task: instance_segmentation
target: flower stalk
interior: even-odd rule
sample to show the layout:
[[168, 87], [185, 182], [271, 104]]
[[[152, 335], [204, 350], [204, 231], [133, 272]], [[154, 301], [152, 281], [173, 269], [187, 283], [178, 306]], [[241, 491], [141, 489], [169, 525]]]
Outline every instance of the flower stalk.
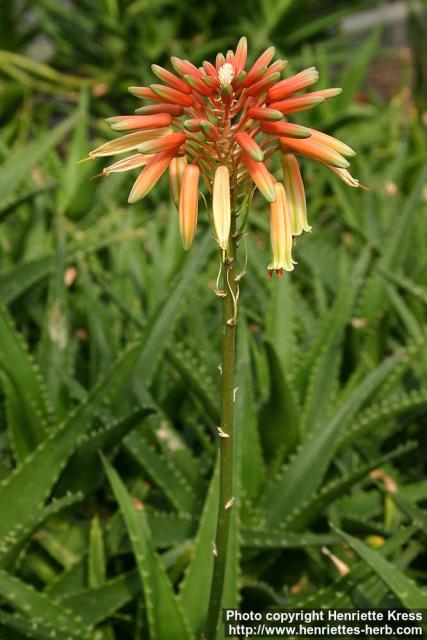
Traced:
[[237, 240], [236, 233], [236, 214], [233, 210], [231, 217], [230, 234], [223, 267], [223, 330], [221, 373], [221, 423], [218, 430], [220, 463], [220, 483], [217, 525], [214, 552], [214, 563], [205, 638], [211, 640], [215, 638], [222, 601], [225, 574], [227, 562], [227, 555], [233, 499], [235, 495], [234, 486], [234, 433], [233, 429], [234, 397], [235, 345], [237, 319], [237, 305], [238, 289], [236, 265]]

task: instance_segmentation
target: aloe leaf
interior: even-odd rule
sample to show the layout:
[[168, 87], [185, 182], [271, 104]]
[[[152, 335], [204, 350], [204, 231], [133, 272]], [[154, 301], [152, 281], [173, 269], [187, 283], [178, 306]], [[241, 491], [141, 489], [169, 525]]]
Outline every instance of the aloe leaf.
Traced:
[[427, 288], [424, 287], [412, 280], [410, 277], [384, 269], [378, 268], [378, 272], [397, 286], [401, 288], [420, 300], [423, 304], [427, 304]]
[[425, 608], [427, 600], [427, 594], [420, 589], [413, 580], [409, 579], [405, 574], [392, 563], [386, 559], [377, 551], [371, 548], [356, 538], [334, 527], [337, 533], [343, 540], [378, 576], [396, 596], [403, 606], [409, 609], [421, 609]]
[[[36, 640], [45, 640], [51, 637], [53, 637], [58, 640], [69, 640], [70, 637], [69, 632], [61, 632], [54, 628], [45, 625], [39, 622], [35, 623], [21, 615], [16, 613], [12, 614], [0, 610], [0, 635], [4, 630], [5, 628], [19, 632], [19, 639], [24, 638], [30, 638]], [[9, 638], [11, 634], [6, 635], [1, 635], [0, 637], [5, 638]], [[13, 635], [13, 640], [16, 638]]]
[[42, 279], [46, 277], [53, 268], [54, 264], [54, 259], [51, 255], [46, 257], [38, 258], [25, 262], [21, 262], [7, 271], [0, 272], [0, 298], [4, 304], [8, 304], [12, 302], [28, 289]]
[[[384, 607], [385, 605], [392, 606], [397, 604], [396, 600], [392, 594], [391, 595], [388, 588], [376, 575], [372, 575], [356, 586], [351, 595], [354, 607]], [[404, 570], [407, 564], [406, 557], [408, 553], [409, 546], [395, 562], [401, 570]]]
[[383, 282], [382, 272], [395, 271], [401, 268], [410, 246], [410, 235], [413, 228], [411, 221], [418, 209], [417, 204], [422, 192], [427, 176], [427, 168], [423, 168], [419, 173], [416, 181], [397, 219], [393, 224], [392, 231], [388, 236], [378, 263], [378, 271], [373, 272], [366, 285], [360, 312], [362, 316], [372, 322], [379, 318], [384, 309]]
[[292, 285], [292, 280], [288, 278], [284, 282], [276, 279], [272, 282], [271, 286], [269, 304], [266, 321], [266, 335], [269, 342], [275, 345], [280, 362], [283, 370], [292, 370], [296, 353], [296, 339], [295, 334], [296, 314], [294, 292]]
[[276, 525], [313, 494], [318, 487], [333, 457], [338, 437], [346, 425], [360, 408], [374, 393], [377, 388], [387, 377], [393, 369], [399, 359], [399, 355], [395, 355], [384, 362], [367, 376], [352, 392], [331, 418], [306, 437], [293, 457], [283, 471], [267, 490], [264, 502], [267, 513], [267, 517], [269, 525]]
[[214, 393], [215, 390], [212, 381], [206, 373], [198, 369], [190, 359], [187, 353], [177, 345], [175, 348], [166, 348], [166, 354], [167, 360], [171, 363], [180, 376], [184, 383], [188, 384], [188, 391], [196, 397], [205, 412], [214, 426], [218, 423], [219, 417], [217, 404]]
[[7, 198], [27, 175], [31, 168], [41, 160], [46, 154], [51, 149], [62, 140], [77, 122], [78, 114], [73, 114], [54, 128], [54, 129], [45, 133], [37, 139], [14, 152], [8, 158], [8, 159], [0, 170], [0, 192], [3, 198]]
[[7, 569], [14, 561], [20, 549], [34, 531], [41, 526], [44, 521], [63, 510], [84, 499], [82, 494], [68, 494], [61, 498], [55, 499], [41, 510], [34, 513], [32, 521], [28, 522], [26, 526], [20, 526], [18, 523], [13, 531], [3, 539], [0, 545], [0, 568]]
[[45, 592], [59, 601], [62, 598], [70, 596], [85, 589], [87, 582], [87, 566], [86, 557], [82, 557], [78, 562], [63, 571], [56, 576], [56, 578], [46, 585]]
[[405, 484], [399, 487], [399, 494], [403, 495], [406, 499], [412, 502], [417, 503], [423, 500], [427, 499], [427, 479], [423, 479], [418, 481]]
[[324, 513], [333, 500], [342, 496], [352, 487], [358, 482], [367, 476], [372, 469], [379, 468], [383, 465], [417, 447], [415, 442], [409, 442], [397, 447], [393, 451], [378, 458], [373, 458], [367, 463], [358, 467], [346, 475], [322, 487], [321, 491], [310, 498], [307, 502], [303, 503], [292, 513], [285, 519], [284, 524], [285, 528], [293, 530], [301, 528], [305, 526], [320, 514]]
[[[171, 511], [156, 511], [147, 507], [146, 514], [147, 523], [151, 532], [154, 543], [157, 548], [162, 549], [173, 547], [184, 543], [195, 536], [198, 523], [196, 519], [188, 514], [177, 514]], [[126, 530], [124, 521], [119, 511], [111, 518], [106, 527], [106, 545], [110, 556], [129, 551], [130, 547], [126, 540], [122, 539], [126, 536]]]
[[304, 409], [301, 418], [301, 434], [308, 433], [315, 429], [330, 409], [331, 401], [334, 392], [337, 386], [337, 382], [342, 355], [341, 351], [337, 345], [328, 346], [322, 350], [313, 366], [311, 371], [304, 405]]
[[302, 360], [292, 381], [303, 399], [309, 383], [312, 370], [322, 353], [329, 349], [336, 350], [336, 345], [340, 345], [345, 327], [349, 322], [355, 301], [364, 279], [371, 260], [371, 250], [367, 248], [361, 252], [350, 273], [345, 272], [340, 285], [336, 293], [334, 305], [323, 316], [313, 342]]
[[208, 490], [199, 525], [194, 541], [194, 553], [186, 569], [184, 577], [180, 587], [179, 600], [195, 634], [199, 637], [207, 615], [214, 559], [213, 554], [213, 543], [215, 539], [217, 510], [218, 506], [219, 478], [219, 465], [216, 464]]
[[[370, 576], [372, 572], [365, 562], [360, 561], [350, 567], [350, 572], [346, 575], [339, 578], [332, 584], [318, 590], [302, 599], [298, 596], [292, 600], [292, 606], [296, 608], [320, 608], [326, 604], [330, 608], [347, 607], [352, 607], [352, 603], [350, 595], [355, 588]], [[416, 527], [411, 526], [397, 532], [380, 547], [376, 554], [386, 558], [398, 552], [412, 537], [416, 531]]]
[[22, 462], [25, 457], [46, 437], [49, 416], [47, 408], [47, 402], [40, 374], [26, 347], [21, 335], [16, 331], [6, 310], [0, 306], [0, 368], [6, 380], [5, 387], [9, 434], [13, 450], [18, 462]]
[[[339, 437], [337, 445], [339, 449], [343, 449], [360, 437], [378, 425], [386, 421], [391, 419], [415, 416], [423, 414], [427, 409], [427, 390], [421, 388], [421, 390], [401, 395], [385, 400], [380, 404], [371, 406]], [[404, 420], [399, 420], [400, 426]]]
[[246, 498], [251, 499], [258, 495], [265, 472], [265, 465], [263, 457], [257, 419], [257, 411], [249, 347], [249, 335], [246, 319], [242, 316], [239, 321], [238, 344], [238, 359], [236, 373], [236, 394], [234, 426], [238, 438], [240, 453], [241, 485], [241, 497], [242, 503]]
[[195, 245], [194, 249], [184, 263], [183, 267], [171, 284], [162, 301], [149, 320], [143, 338], [143, 347], [140, 355], [138, 368], [140, 368], [143, 382], [147, 386], [151, 383], [156, 372], [162, 355], [165, 348], [167, 339], [170, 335], [185, 299], [185, 293], [209, 256], [212, 243], [209, 233]]
[[332, 241], [324, 236], [322, 238], [317, 235], [311, 238], [309, 242], [301, 242], [301, 246], [299, 252], [305, 268], [309, 268], [312, 273], [310, 280], [313, 278], [312, 284], [314, 296], [319, 310], [323, 314], [327, 308], [327, 303], [325, 296], [327, 291], [335, 297], [344, 290], [343, 285], [350, 275], [348, 257], [342, 247], [338, 246]]
[[390, 271], [397, 271], [403, 264], [408, 252], [411, 247], [411, 233], [413, 230], [411, 220], [418, 210], [418, 201], [422, 196], [423, 190], [427, 176], [427, 167], [423, 167], [418, 173], [417, 178], [411, 191], [405, 201], [404, 207], [396, 221], [393, 221], [392, 232], [389, 236], [385, 245], [383, 255], [378, 265], [381, 270]]
[[[154, 419], [148, 425], [147, 436], [147, 440], [152, 440], [155, 444], [161, 456], [167, 459], [167, 463], [173, 474], [189, 488], [193, 495], [193, 503], [200, 503], [204, 496], [207, 483], [205, 478], [207, 472], [211, 467], [211, 459], [206, 459], [202, 461], [190, 446], [181, 429], [177, 428], [167, 415], [163, 413], [160, 407], [156, 407], [161, 424], [161, 428], [154, 427]], [[207, 428], [199, 422], [200, 428]], [[187, 419], [187, 415], [183, 418]]]
[[113, 422], [109, 421], [107, 425], [82, 437], [59, 480], [57, 490], [59, 495], [69, 491], [80, 491], [86, 494], [95, 491], [102, 480], [102, 470], [98, 467], [99, 451], [107, 453], [121, 442], [132, 429], [143, 423], [144, 419], [153, 413], [153, 409], [149, 407], [139, 407], [127, 415]]
[[[353, 10], [349, 7], [345, 7], [341, 8], [333, 8], [322, 16], [314, 17], [309, 21], [304, 21], [303, 25], [298, 28], [293, 29], [286, 37], [286, 45], [291, 47], [303, 42], [307, 41], [311, 38], [315, 37], [316, 34], [325, 30], [335, 30], [336, 26], [341, 23], [342, 19]], [[291, 4], [288, 0], [287, 5]]]
[[15, 530], [17, 526], [27, 527], [33, 520], [33, 513], [40, 509], [50, 493], [59, 475], [75, 449], [79, 440], [89, 428], [92, 419], [112, 394], [116, 392], [126, 384], [133, 369], [141, 346], [137, 345], [125, 352], [104, 380], [90, 393], [88, 397], [67, 420], [42, 443], [38, 447], [13, 473], [0, 484], [0, 509], [2, 516], [0, 523], [0, 538]]
[[[218, 421], [218, 410], [216, 402], [213, 396], [213, 391], [210, 379], [206, 374], [194, 368], [194, 363], [185, 349], [178, 343], [173, 347], [166, 346], [165, 351], [166, 358], [184, 381], [188, 383], [189, 390], [194, 394], [206, 412], [213, 424], [216, 425]], [[146, 326], [142, 318], [133, 312], [123, 298], [107, 281], [100, 273], [95, 272], [94, 276], [97, 281], [105, 292], [117, 306], [124, 315], [142, 331], [146, 331]]]
[[87, 151], [88, 141], [88, 126], [89, 120], [88, 115], [89, 97], [86, 91], [82, 91], [80, 95], [79, 103], [77, 111], [77, 121], [68, 148], [68, 152], [63, 166], [61, 172], [61, 182], [57, 194], [58, 198], [57, 202], [58, 208], [61, 212], [67, 212], [73, 205], [73, 201], [82, 197], [82, 193], [85, 188], [89, 188], [88, 173], [87, 164], [82, 167], [78, 162], [84, 155]]
[[57, 183], [53, 182], [52, 183], [31, 189], [24, 193], [16, 196], [11, 196], [8, 200], [4, 201], [0, 204], [0, 223], [10, 214], [13, 213], [15, 209], [22, 205], [35, 199], [38, 195], [49, 192], [58, 187]]
[[136, 510], [126, 488], [114, 468], [109, 464], [107, 460], [103, 459], [104, 468], [124, 518], [135, 556], [144, 593], [151, 640], [162, 640], [166, 638], [173, 640], [184, 640], [192, 638], [188, 625], [181, 610], [164, 567], [156, 553], [145, 516], [144, 512]]
[[408, 340], [404, 346], [401, 353], [401, 357], [394, 370], [381, 386], [377, 395], [379, 401], [387, 401], [391, 396], [401, 394], [404, 383], [405, 377], [410, 371], [415, 369], [418, 362], [420, 353], [424, 350], [427, 344], [427, 331], [424, 330], [423, 334], [419, 338]]
[[[87, 95], [82, 92], [78, 109], [78, 119], [71, 138], [64, 164], [60, 171], [60, 184], [57, 194], [57, 204], [54, 222], [53, 236], [55, 256], [54, 261], [54, 269], [50, 279], [48, 300], [46, 312], [45, 332], [42, 348], [45, 378], [49, 393], [50, 400], [59, 417], [62, 417], [60, 399], [63, 395], [63, 382], [57, 371], [66, 370], [69, 364], [69, 352], [70, 332], [68, 316], [68, 292], [65, 282], [65, 275], [68, 258], [68, 241], [65, 215], [76, 194], [79, 181], [88, 179], [77, 162], [85, 153], [87, 122]], [[82, 188], [78, 197], [82, 199]]]
[[184, 477], [177, 472], [176, 468], [169, 464], [167, 459], [158, 454], [140, 435], [134, 432], [128, 435], [124, 442], [124, 447], [134, 459], [146, 472], [150, 477], [162, 490], [171, 503], [179, 512], [186, 513], [191, 513], [194, 509], [194, 497], [191, 486], [187, 483]]
[[159, 548], [172, 546], [194, 537], [198, 522], [194, 518], [187, 514], [176, 515], [171, 512], [155, 512], [147, 510], [147, 521], [153, 536], [155, 543]]
[[67, 261], [67, 241], [64, 212], [59, 208], [56, 214], [54, 226], [55, 263], [49, 287], [48, 301], [46, 311], [44, 338], [42, 348], [42, 365], [51, 404], [59, 420], [63, 416], [59, 406], [63, 383], [60, 377], [57, 372], [66, 369], [69, 363], [69, 352], [68, 348], [70, 337], [69, 332], [67, 306], [67, 292], [65, 282], [65, 272]]
[[407, 516], [415, 526], [419, 527], [420, 531], [427, 537], [427, 513], [398, 491], [398, 492], [388, 494], [400, 511]]
[[[55, 264], [54, 256], [50, 255], [46, 256], [18, 264], [7, 271], [0, 272], [0, 298], [4, 304], [9, 304], [18, 298], [25, 292], [36, 284], [42, 281], [53, 271]], [[131, 239], [142, 235], [140, 230], [134, 230], [131, 232], [115, 233], [95, 241], [91, 240], [72, 244], [67, 255], [67, 262], [72, 262], [83, 255], [90, 255], [104, 248], [113, 246], [118, 243], [127, 242]]]
[[245, 547], [263, 549], [294, 549], [303, 548], [311, 546], [321, 546], [331, 544], [335, 544], [338, 540], [337, 536], [330, 534], [319, 534], [307, 532], [299, 532], [297, 533], [285, 530], [277, 529], [242, 527], [242, 546]]
[[40, 621], [40, 623], [55, 630], [73, 635], [78, 633], [79, 637], [91, 640], [93, 634], [87, 626], [78, 621], [76, 617], [65, 612], [63, 608], [53, 600], [42, 593], [37, 592], [34, 588], [0, 569], [0, 593], [5, 600], [13, 607], [27, 616], [34, 622]]
[[353, 293], [352, 288], [347, 282], [338, 293], [336, 300], [333, 306], [323, 317], [319, 328], [313, 343], [304, 357], [292, 381], [299, 392], [300, 396], [304, 398], [312, 370], [321, 353], [340, 342], [345, 325], [348, 321], [353, 302]]
[[412, 311], [407, 303], [394, 286], [389, 283], [385, 283], [385, 290], [392, 306], [397, 315], [401, 320], [406, 329], [408, 335], [418, 338], [423, 335], [423, 330], [415, 315]]
[[341, 110], [347, 109], [354, 100], [355, 96], [360, 89], [361, 83], [372, 60], [378, 50], [378, 45], [381, 34], [381, 29], [375, 29], [360, 49], [352, 59], [350, 63], [343, 73], [337, 86], [342, 87], [343, 91], [337, 100]]
[[92, 519], [89, 538], [88, 557], [88, 586], [92, 589], [103, 585], [106, 580], [106, 562], [104, 542], [102, 526], [98, 515], [95, 515]]
[[270, 395], [261, 411], [260, 417], [261, 431], [261, 437], [266, 459], [273, 459], [280, 463], [294, 451], [299, 441], [300, 434], [299, 427], [300, 420], [299, 409], [292, 389], [282, 368], [274, 346], [267, 342], [265, 346], [269, 370], [270, 386]]
[[73, 615], [79, 615], [84, 624], [94, 626], [106, 620], [110, 617], [118, 610], [136, 597], [141, 592], [141, 583], [138, 571], [134, 570], [128, 573], [120, 575], [96, 587], [89, 588], [70, 594], [65, 594], [56, 598], [64, 608], [71, 611]]

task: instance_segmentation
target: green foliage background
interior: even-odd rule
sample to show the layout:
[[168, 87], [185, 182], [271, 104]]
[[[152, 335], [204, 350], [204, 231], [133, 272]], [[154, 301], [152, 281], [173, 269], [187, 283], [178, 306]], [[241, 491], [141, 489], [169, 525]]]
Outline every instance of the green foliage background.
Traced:
[[[100, 163], [75, 164], [96, 143], [112, 135], [102, 118], [138, 107], [126, 86], [150, 82], [149, 62], [167, 63], [169, 55], [189, 57], [196, 63], [248, 36], [251, 59], [272, 43], [295, 71], [315, 63], [321, 72], [319, 87], [343, 86], [343, 95], [298, 118], [341, 138], [358, 150], [353, 172], [370, 190], [351, 190], [318, 165], [303, 163], [312, 232], [297, 240], [294, 253], [299, 266], [280, 281], [265, 278], [269, 256], [268, 211], [257, 197], [250, 215], [249, 270], [242, 282], [238, 338], [236, 425], [239, 453], [236, 463], [240, 499], [233, 509], [234, 542], [227, 571], [225, 605], [261, 608], [276, 606], [380, 606], [427, 607], [426, 585], [427, 234], [426, 103], [423, 95], [424, 15], [414, 13], [409, 45], [388, 94], [381, 91], [381, 79], [396, 56], [396, 47], [387, 47], [387, 34], [375, 29], [362, 43], [347, 40], [338, 26], [343, 17], [378, 3], [276, 0], [231, 2], [75, 0], [66, 3], [17, 0], [0, 6], [0, 378], [0, 638], [67, 638], [179, 640], [200, 637], [207, 606], [217, 491], [215, 459], [218, 412], [218, 359], [221, 331], [219, 303], [212, 291], [218, 266], [204, 211], [193, 250], [186, 256], [181, 248], [176, 214], [165, 181], [137, 207], [124, 204], [131, 182], [126, 174], [92, 182]], [[46, 60], [39, 62], [39, 53], [47, 46]]]

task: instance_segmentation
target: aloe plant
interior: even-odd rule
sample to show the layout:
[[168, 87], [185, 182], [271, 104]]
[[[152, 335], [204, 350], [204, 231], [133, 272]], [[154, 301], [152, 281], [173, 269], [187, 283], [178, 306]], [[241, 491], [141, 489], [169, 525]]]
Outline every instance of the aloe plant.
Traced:
[[[206, 295], [207, 283], [214, 287], [218, 268], [208, 227], [202, 220], [198, 240], [186, 258], [180, 248], [178, 218], [162, 184], [139, 209], [123, 206], [128, 181], [124, 174], [90, 182], [88, 165], [74, 165], [89, 149], [88, 130], [103, 139], [106, 131], [90, 114], [100, 108], [84, 90], [77, 109], [58, 103], [23, 102], [20, 121], [10, 118], [0, 135], [4, 163], [0, 170], [4, 198], [0, 206], [0, 510], [0, 636], [13, 640], [25, 638], [198, 638], [203, 630], [208, 609], [218, 495], [217, 446], [220, 327], [215, 296]], [[298, 239], [293, 250], [299, 267], [282, 281], [265, 279], [268, 224], [258, 195], [253, 199], [248, 270], [241, 290], [236, 359], [235, 427], [237, 455], [234, 482], [239, 500], [232, 511], [230, 545], [224, 587], [224, 603], [262, 610], [273, 607], [419, 607], [426, 599], [424, 566], [427, 485], [425, 479], [426, 347], [425, 202], [425, 143], [420, 122], [397, 99], [386, 109], [374, 95], [368, 104], [355, 102], [361, 79], [375, 51], [372, 42], [348, 63], [343, 83], [352, 95], [352, 104], [321, 104], [314, 113], [315, 124], [357, 146], [364, 162], [356, 160], [357, 173], [370, 190], [356, 193], [342, 188], [325, 169], [303, 164], [314, 233]], [[307, 66], [326, 55], [321, 46], [303, 53]], [[64, 107], [71, 117], [52, 127]], [[29, 96], [38, 97], [37, 87], [28, 86]], [[62, 61], [72, 54], [62, 49]]]

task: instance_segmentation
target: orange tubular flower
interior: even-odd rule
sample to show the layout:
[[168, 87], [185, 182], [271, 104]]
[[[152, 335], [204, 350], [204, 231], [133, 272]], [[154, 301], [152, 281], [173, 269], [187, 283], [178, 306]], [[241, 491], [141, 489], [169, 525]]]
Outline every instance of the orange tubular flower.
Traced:
[[214, 229], [217, 241], [222, 250], [226, 250], [229, 237], [231, 222], [230, 182], [229, 169], [225, 166], [219, 166], [216, 170], [214, 179], [213, 192], [213, 217]]
[[185, 169], [187, 165], [187, 158], [184, 156], [180, 157], [174, 157], [171, 161], [169, 167], [169, 181], [172, 198], [178, 209], [182, 181]]
[[[291, 253], [292, 237], [310, 230], [307, 220], [304, 187], [296, 155], [303, 156], [323, 164], [348, 185], [354, 187], [362, 186], [347, 170], [354, 151], [342, 142], [326, 134], [287, 120], [288, 116], [313, 107], [339, 94], [341, 90], [336, 88], [301, 93], [317, 81], [319, 72], [313, 67], [282, 79], [287, 62], [283, 60], [273, 62], [274, 48], [267, 49], [248, 68], [246, 38], [241, 38], [235, 51], [217, 54], [215, 62], [204, 61], [199, 68], [187, 60], [171, 57], [173, 72], [152, 64], [153, 73], [162, 84], [155, 83], [148, 87], [130, 87], [129, 92], [150, 103], [135, 110], [137, 115], [115, 116], [106, 120], [114, 131], [126, 132], [123, 136], [102, 145], [90, 153], [89, 157], [94, 158], [130, 152], [134, 152], [104, 169], [101, 175], [139, 168], [143, 168], [130, 193], [129, 202], [134, 202], [146, 196], [168, 168], [172, 197], [179, 210], [180, 227], [184, 248], [188, 249], [192, 243], [197, 223], [199, 181], [212, 196], [213, 212], [211, 219], [217, 241], [222, 251], [226, 250], [229, 238], [231, 216], [250, 201], [251, 182], [270, 205], [273, 258], [269, 270], [280, 273], [293, 268]], [[275, 152], [282, 155], [283, 183], [278, 183], [266, 165]]]
[[240, 132], [236, 134], [236, 142], [251, 158], [257, 162], [262, 162], [264, 158], [262, 150], [253, 138], [244, 132]]
[[191, 246], [196, 231], [198, 212], [198, 187], [200, 170], [198, 166], [194, 164], [190, 164], [185, 167], [183, 174], [179, 202], [179, 222], [181, 235], [184, 249], [188, 250]]
[[170, 125], [172, 121], [172, 116], [169, 114], [159, 114], [155, 115], [143, 115], [119, 116], [108, 118], [106, 120], [113, 130], [119, 131], [123, 131], [145, 129], [151, 129], [155, 128], [166, 127]]
[[169, 166], [169, 164], [173, 157], [175, 151], [165, 151], [165, 152], [154, 155], [140, 174], [133, 187], [129, 195], [128, 202], [133, 203], [145, 197], [151, 190]]
[[165, 151], [172, 149], [177, 150], [180, 146], [185, 140], [185, 135], [181, 133], [174, 133], [155, 140], [150, 140], [145, 142], [138, 147], [138, 151], [141, 153], [153, 153]]
[[306, 202], [304, 186], [296, 157], [290, 154], [283, 154], [282, 158], [283, 176], [284, 185], [288, 200], [291, 221], [292, 235], [297, 236], [303, 232], [312, 230], [307, 221]]
[[263, 162], [257, 162], [253, 160], [251, 156], [250, 156], [242, 150], [242, 159], [253, 181], [268, 203], [274, 202], [276, 196], [276, 192], [274, 186], [275, 181], [273, 176], [269, 172]]
[[290, 211], [284, 186], [280, 183], [275, 183], [276, 198], [274, 202], [270, 204], [270, 230], [272, 253], [273, 254], [272, 261], [268, 267], [268, 272], [271, 277], [274, 270], [280, 277], [283, 273], [283, 270], [290, 271], [294, 270], [294, 262], [291, 255], [292, 245], [292, 228]]

